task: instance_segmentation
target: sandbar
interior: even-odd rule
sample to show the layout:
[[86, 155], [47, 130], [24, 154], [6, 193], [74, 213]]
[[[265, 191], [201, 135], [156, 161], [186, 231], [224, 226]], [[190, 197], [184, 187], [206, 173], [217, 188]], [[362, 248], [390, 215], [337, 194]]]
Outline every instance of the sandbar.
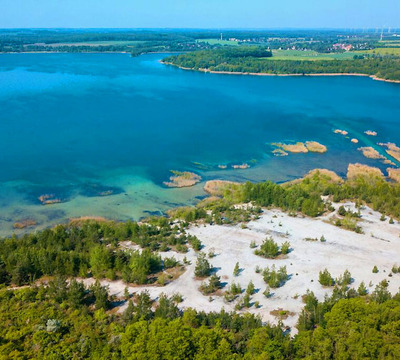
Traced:
[[232, 187], [240, 185], [240, 183], [236, 182], [229, 181], [223, 180], [209, 180], [211, 181], [207, 181], [204, 187], [204, 191], [211, 195], [216, 196], [221, 196], [223, 195], [225, 190], [232, 188]]
[[357, 149], [357, 150], [361, 151], [366, 158], [375, 159], [387, 159], [382, 155], [377, 151], [377, 150], [372, 147], [361, 147]]
[[398, 161], [400, 161], [400, 149], [395, 143], [391, 143], [390, 142], [386, 143], [378, 143], [378, 145], [388, 148], [386, 150], [386, 152]]
[[327, 147], [326, 146], [315, 141], [306, 141], [306, 143], [305, 144], [309, 152], [325, 153], [327, 151]]
[[347, 174], [347, 178], [351, 180], [352, 179], [358, 178], [360, 176], [370, 175], [381, 178], [384, 178], [382, 171], [378, 168], [358, 163], [354, 163], [356, 164], [349, 164], [348, 167]]

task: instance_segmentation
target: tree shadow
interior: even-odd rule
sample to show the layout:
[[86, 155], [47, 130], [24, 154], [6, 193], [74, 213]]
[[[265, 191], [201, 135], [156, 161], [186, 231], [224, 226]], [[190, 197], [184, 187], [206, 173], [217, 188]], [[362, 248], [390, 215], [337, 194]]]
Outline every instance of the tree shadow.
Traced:
[[216, 274], [220, 269], [221, 271], [221, 267], [212, 267], [210, 271], [210, 272], [211, 275]]

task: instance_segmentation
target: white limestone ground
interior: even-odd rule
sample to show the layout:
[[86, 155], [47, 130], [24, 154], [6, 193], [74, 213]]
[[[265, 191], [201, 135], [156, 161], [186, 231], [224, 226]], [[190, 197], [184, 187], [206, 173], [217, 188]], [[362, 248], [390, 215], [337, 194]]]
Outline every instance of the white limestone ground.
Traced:
[[[332, 288], [323, 288], [318, 281], [319, 271], [327, 268], [334, 278], [338, 277], [348, 268], [354, 280], [351, 286], [357, 288], [363, 280], [370, 292], [384, 279], [389, 280], [389, 290], [393, 293], [399, 292], [400, 274], [389, 275], [394, 264], [400, 265], [400, 223], [389, 224], [389, 219], [380, 222], [381, 214], [365, 207], [361, 212], [362, 217], [359, 222], [365, 234], [358, 234], [327, 223], [328, 219], [332, 214], [314, 219], [300, 216], [292, 217], [279, 210], [266, 210], [259, 219], [247, 224], [248, 229], [242, 229], [240, 224], [236, 226], [202, 225], [191, 227], [187, 232], [198, 237], [205, 247], [201, 250], [207, 254], [212, 250], [216, 255], [210, 261], [223, 283], [227, 283], [226, 290], [233, 281], [239, 283], [245, 289], [251, 280], [259, 291], [251, 297], [252, 304], [257, 300], [261, 306], [257, 309], [253, 306], [245, 311], [261, 315], [263, 320], [276, 323], [278, 319], [269, 313], [279, 308], [295, 313], [282, 322], [294, 329], [299, 313], [304, 306], [301, 297], [308, 289], [314, 292], [318, 299], [323, 300], [324, 296], [331, 293]], [[229, 311], [233, 310], [237, 301], [227, 304], [222, 296], [213, 296], [213, 300], [209, 302], [209, 296], [202, 295], [198, 289], [202, 281], [194, 279], [194, 270], [197, 254], [191, 249], [186, 255], [172, 252], [162, 253], [163, 258], [173, 256], [182, 261], [184, 257], [191, 261], [184, 274], [171, 283], [163, 287], [153, 286], [129, 286], [130, 292], [140, 292], [147, 289], [154, 300], [162, 293], [171, 295], [177, 292], [183, 295], [184, 300], [178, 307], [183, 308], [192, 307], [199, 310], [218, 311], [223, 308]], [[257, 265], [263, 268], [274, 264], [278, 268], [285, 265], [290, 278], [282, 288], [270, 289], [274, 296], [267, 298], [262, 294], [266, 287], [261, 274], [254, 273]], [[284, 259], [266, 259], [254, 254], [254, 249], [249, 248], [251, 241], [255, 241], [259, 246], [267, 236], [272, 236], [277, 243], [290, 242], [292, 250]], [[102, 281], [102, 285], [108, 285], [111, 294], [122, 296], [126, 285], [121, 281]], [[232, 276], [236, 261], [240, 263], [241, 273], [236, 277]], [[323, 234], [327, 242], [303, 240], [307, 238], [320, 238]], [[378, 266], [379, 272], [375, 274], [371, 272], [374, 265]], [[355, 211], [354, 205], [348, 202], [345, 206]], [[86, 285], [94, 280], [86, 279]], [[337, 209], [342, 204], [334, 204]], [[122, 312], [126, 304], [119, 308]]]

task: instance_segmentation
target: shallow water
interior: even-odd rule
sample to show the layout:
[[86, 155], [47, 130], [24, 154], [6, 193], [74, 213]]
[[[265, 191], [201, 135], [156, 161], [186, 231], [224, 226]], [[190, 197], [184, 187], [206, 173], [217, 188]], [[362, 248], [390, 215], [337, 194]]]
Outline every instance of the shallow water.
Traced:
[[[162, 183], [167, 180], [171, 169], [195, 171], [206, 179], [217, 178], [260, 181], [265, 179], [283, 181], [297, 177], [316, 167], [330, 168], [344, 175], [349, 162], [360, 162], [386, 168], [382, 162], [365, 159], [357, 149], [361, 146], [374, 146], [384, 155], [384, 150], [375, 143], [388, 141], [400, 143], [400, 85], [375, 81], [361, 77], [272, 77], [220, 75], [186, 71], [159, 63], [164, 54], [153, 54], [133, 58], [124, 54], [7, 54], [0, 57], [0, 234], [9, 234], [15, 221], [34, 217], [41, 228], [80, 215], [101, 215], [116, 219], [135, 219], [176, 206], [195, 203], [198, 197], [204, 195], [201, 184], [187, 189], [167, 189]], [[326, 154], [291, 154], [285, 157], [274, 157], [270, 142], [302, 141], [315, 140], [328, 146]], [[44, 207], [37, 198], [43, 194], [52, 194], [65, 202]], [[359, 139], [359, 144], [350, 143], [350, 139], [333, 133], [334, 128], [346, 129], [350, 136]], [[250, 163], [251, 169], [233, 171], [231, 164]], [[363, 132], [369, 129], [377, 131], [378, 137], [367, 137]], [[218, 170], [218, 164], [228, 164], [228, 170]], [[113, 196], [98, 196], [111, 191]]]

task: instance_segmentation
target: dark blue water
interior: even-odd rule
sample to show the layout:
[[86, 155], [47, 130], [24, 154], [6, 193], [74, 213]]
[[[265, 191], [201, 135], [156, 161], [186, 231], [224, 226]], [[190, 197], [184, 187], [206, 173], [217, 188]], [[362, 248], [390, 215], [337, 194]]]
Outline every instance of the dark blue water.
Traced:
[[[124, 54], [9, 54], [0, 56], [0, 185], [0, 226], [8, 230], [15, 219], [34, 218], [42, 225], [78, 215], [102, 215], [120, 219], [137, 218], [151, 212], [195, 201], [195, 197], [202, 195], [201, 185], [190, 189], [167, 189], [161, 183], [168, 179], [170, 169], [197, 171], [204, 179], [216, 178], [283, 181], [302, 175], [313, 167], [329, 168], [344, 175], [349, 162], [360, 162], [384, 168], [383, 162], [365, 159], [357, 149], [361, 146], [375, 146], [383, 155], [385, 150], [376, 145], [379, 141], [400, 143], [400, 85], [380, 82], [361, 77], [272, 77], [217, 75], [186, 71], [161, 64], [159, 60], [166, 55], [154, 54], [133, 58]], [[328, 146], [327, 154], [301, 154], [278, 158], [272, 155], [270, 142], [316, 140]], [[51, 193], [64, 200], [62, 204], [42, 206], [37, 198], [44, 193]], [[345, 129], [360, 142], [356, 145], [341, 135], [332, 134], [335, 128]], [[252, 168], [245, 170], [232, 170], [231, 164], [250, 163]], [[369, 129], [377, 131], [378, 137], [367, 137], [363, 132]], [[98, 197], [99, 192], [112, 189], [114, 196]], [[218, 164], [227, 164], [229, 169], [222, 171], [218, 169]]]

